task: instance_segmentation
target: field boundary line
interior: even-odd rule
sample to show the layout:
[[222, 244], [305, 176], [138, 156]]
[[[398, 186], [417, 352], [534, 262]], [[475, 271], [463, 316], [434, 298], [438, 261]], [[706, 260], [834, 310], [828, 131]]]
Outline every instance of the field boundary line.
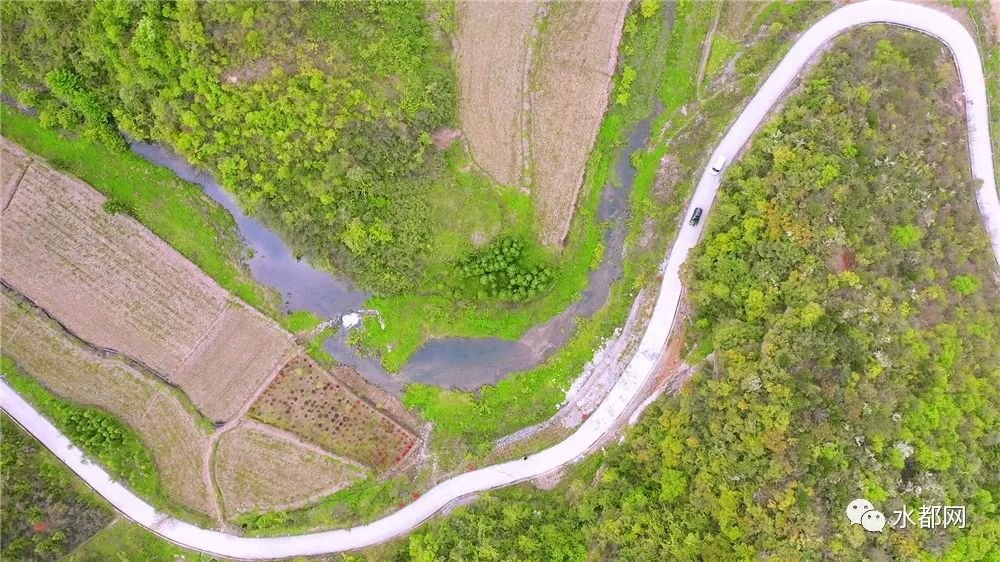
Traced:
[[28, 156], [28, 165], [23, 168], [15, 181], [13, 181], [13, 185], [10, 191], [10, 196], [3, 202], [3, 206], [0, 212], [5, 212], [13, 200], [17, 193], [19, 187], [29, 168], [35, 164], [35, 159]]
[[309, 450], [337, 461], [360, 469], [363, 471], [375, 474], [374, 470], [355, 460], [335, 454], [317, 445], [290, 431], [267, 424], [248, 416], [242, 420], [242, 422], [232, 429], [236, 429], [240, 426], [245, 426], [269, 435], [277, 439], [282, 440]]

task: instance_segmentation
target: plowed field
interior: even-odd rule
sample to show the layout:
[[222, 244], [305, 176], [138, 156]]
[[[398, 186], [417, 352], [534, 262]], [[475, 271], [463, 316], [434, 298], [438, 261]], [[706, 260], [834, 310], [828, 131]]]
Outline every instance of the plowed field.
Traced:
[[528, 93], [525, 87], [531, 57], [530, 40], [538, 5], [534, 2], [473, 2], [462, 1], [457, 3], [456, 12], [458, 24], [455, 45], [460, 92], [459, 112], [463, 131], [477, 164], [496, 181], [505, 185], [522, 186], [525, 169], [524, 138], [525, 128], [523, 112]]
[[0, 137], [0, 190], [0, 209], [6, 208], [23, 173], [30, 162], [29, 157], [21, 148]]
[[272, 434], [264, 429], [245, 423], [220, 437], [215, 458], [215, 477], [223, 497], [224, 508], [228, 517], [254, 510], [265, 511], [297, 507], [346, 487], [363, 475], [363, 470], [355, 466], [335, 459], [328, 455]]
[[354, 394], [333, 376], [307, 357], [298, 357], [285, 366], [251, 408], [249, 415], [261, 421], [289, 431], [333, 453], [356, 461], [378, 472], [388, 469], [406, 457], [418, 444], [417, 437]]
[[105, 197], [78, 180], [56, 172], [36, 161], [28, 166], [3, 217], [2, 280], [33, 301], [79, 337], [98, 347], [115, 350], [143, 364], [186, 391], [202, 412], [215, 420], [225, 420], [235, 415], [279, 365], [293, 346], [291, 336], [244, 304], [231, 300], [227, 292], [181, 255], [126, 214], [111, 214], [104, 209]]
[[460, 92], [459, 110], [463, 131], [475, 162], [499, 183], [530, 188], [542, 223], [542, 242], [553, 247], [562, 243], [568, 231], [586, 163], [607, 104], [627, 1], [553, 3], [542, 7], [537, 2], [460, 2], [457, 9], [456, 55]]
[[584, 168], [606, 108], [616, 61], [620, 33], [628, 3], [620, 1], [599, 2], [568, 2], [552, 4], [545, 32], [539, 39], [537, 67], [533, 69], [532, 115], [530, 120], [531, 165], [534, 175], [533, 193], [542, 224], [543, 243], [552, 246], [560, 245], [567, 234], [574, 211], [578, 192], [583, 180]]
[[224, 311], [221, 318], [205, 338], [204, 343], [194, 351], [174, 378], [208, 417], [219, 420], [233, 418], [251, 398], [253, 393], [266, 382], [267, 378], [278, 370], [287, 360], [293, 345], [291, 337], [276, 327], [273, 322], [248, 307], [233, 304]]

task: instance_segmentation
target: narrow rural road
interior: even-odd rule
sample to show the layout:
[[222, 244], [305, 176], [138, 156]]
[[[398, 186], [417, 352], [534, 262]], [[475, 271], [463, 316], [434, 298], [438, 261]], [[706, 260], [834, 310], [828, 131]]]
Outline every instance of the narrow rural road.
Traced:
[[[356, 549], [391, 539], [414, 529], [456, 498], [530, 479], [574, 462], [613, 427], [651, 375], [672, 326], [682, 290], [679, 269], [698, 240], [706, 219], [697, 228], [684, 224], [664, 266], [662, 289], [648, 328], [632, 361], [596, 411], [567, 440], [527, 458], [483, 468], [444, 481], [404, 508], [373, 523], [353, 528], [294, 536], [266, 538], [239, 537], [216, 531], [203, 529], [156, 512], [153, 507], [110, 478], [101, 468], [86, 461], [81, 453], [46, 420], [5, 384], [0, 384], [0, 405], [98, 492], [133, 521], [180, 545], [223, 556], [247, 559], [262, 559], [330, 553]], [[891, 0], [871, 0], [843, 7], [822, 19], [801, 36], [750, 102], [717, 147], [712, 157], [736, 155], [811, 57], [827, 42], [849, 28], [868, 23], [893, 23], [923, 31], [945, 42], [955, 55], [965, 93], [972, 174], [983, 182], [976, 195], [994, 252], [1000, 264], [1000, 212], [990, 140], [988, 108], [982, 62], [975, 42], [963, 26], [940, 11]], [[719, 184], [719, 177], [705, 172], [698, 185], [688, 210], [701, 206], [708, 215]]]

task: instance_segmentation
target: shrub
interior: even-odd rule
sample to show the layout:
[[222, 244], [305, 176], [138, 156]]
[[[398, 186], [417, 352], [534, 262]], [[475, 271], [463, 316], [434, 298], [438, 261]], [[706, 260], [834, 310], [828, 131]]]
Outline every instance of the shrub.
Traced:
[[951, 286], [960, 294], [964, 296], [968, 296], [977, 291], [981, 287], [981, 282], [976, 276], [962, 275], [954, 278], [951, 282]]
[[[456, 276], [465, 282], [465, 294], [474, 294], [476, 300], [483, 301], [489, 299], [518, 302], [529, 300], [551, 286], [554, 276], [551, 268], [545, 265], [527, 263], [524, 253], [525, 247], [521, 241], [506, 237], [501, 237], [482, 250], [477, 251], [460, 260], [455, 267]], [[452, 291], [453, 296], [460, 296], [464, 293], [459, 287]]]
[[102, 206], [105, 212], [112, 215], [119, 214], [124, 214], [137, 219], [137, 214], [135, 210], [131, 205], [120, 200], [112, 198], [105, 201]]

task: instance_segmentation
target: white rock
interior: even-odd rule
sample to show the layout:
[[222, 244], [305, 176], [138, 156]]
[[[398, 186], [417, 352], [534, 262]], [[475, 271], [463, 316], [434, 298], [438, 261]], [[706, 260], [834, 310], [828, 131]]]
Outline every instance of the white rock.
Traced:
[[351, 328], [359, 324], [361, 320], [361, 315], [357, 313], [351, 313], [343, 316], [342, 319], [342, 324], [345, 329]]

